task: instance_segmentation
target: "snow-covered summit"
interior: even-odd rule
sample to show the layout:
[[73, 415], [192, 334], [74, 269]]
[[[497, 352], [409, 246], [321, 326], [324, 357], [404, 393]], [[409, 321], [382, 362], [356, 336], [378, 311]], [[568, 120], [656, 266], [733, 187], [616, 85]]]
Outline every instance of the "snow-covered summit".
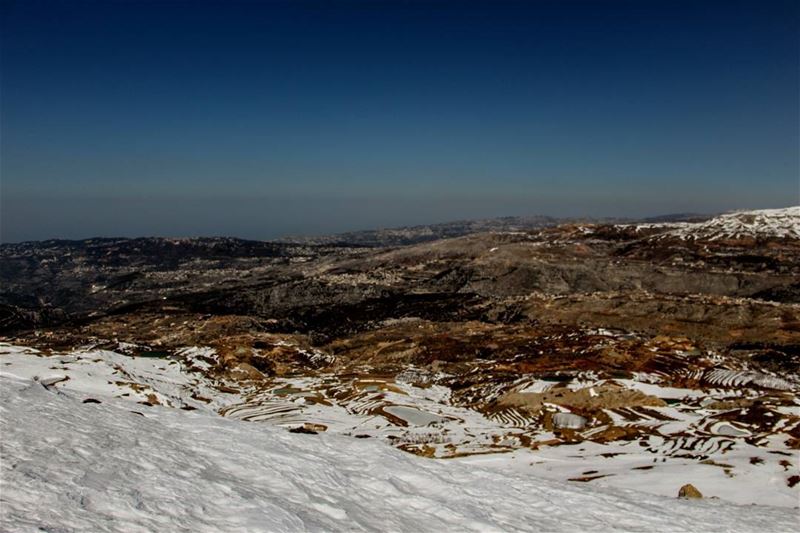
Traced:
[[696, 223], [679, 223], [660, 225], [649, 225], [649, 227], [663, 227], [669, 231], [659, 234], [657, 238], [674, 237], [686, 240], [713, 240], [756, 238], [777, 238], [800, 239], [800, 206], [793, 206], [788, 208], [740, 211], [722, 214], [704, 222]]

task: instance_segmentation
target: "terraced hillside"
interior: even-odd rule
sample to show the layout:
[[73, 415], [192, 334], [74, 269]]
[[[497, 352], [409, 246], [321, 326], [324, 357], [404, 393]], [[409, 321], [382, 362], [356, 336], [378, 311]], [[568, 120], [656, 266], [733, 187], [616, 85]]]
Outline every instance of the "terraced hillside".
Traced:
[[132, 400], [138, 413], [158, 405], [188, 410], [207, 410], [222, 416], [309, 434], [330, 433], [375, 440], [420, 456], [500, 465], [577, 483], [605, 484], [672, 495], [683, 482], [694, 482], [704, 492], [741, 503], [795, 506], [800, 486], [797, 458], [800, 434], [800, 207], [725, 215], [701, 222], [650, 222], [635, 224], [573, 224], [477, 233], [408, 245], [262, 243], [229, 239], [121, 239], [5, 245], [0, 249], [3, 309], [0, 371], [37, 379], [48, 387], [87, 393], [86, 374], [106, 376], [104, 394]]

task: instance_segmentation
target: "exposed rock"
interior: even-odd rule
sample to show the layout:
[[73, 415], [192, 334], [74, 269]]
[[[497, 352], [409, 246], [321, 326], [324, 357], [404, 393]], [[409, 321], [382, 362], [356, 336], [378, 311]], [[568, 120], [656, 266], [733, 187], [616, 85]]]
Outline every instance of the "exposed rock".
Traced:
[[[650, 295], [620, 310], [615, 299], [573, 300], [573, 312], [542, 313], [538, 304], [526, 316], [574, 323], [589, 320], [603, 322], [603, 313], [634, 318], [647, 329], [659, 328], [665, 316], [678, 327], [694, 327], [701, 336], [712, 322], [715, 335], [731, 329], [758, 327], [762, 319], [736, 312], [710, 318], [713, 302], [694, 301], [673, 303], [663, 298], [670, 295], [681, 298], [692, 292], [712, 297], [765, 298], [786, 303], [794, 302], [800, 266], [799, 216], [794, 208], [774, 213], [756, 212], [712, 220], [706, 225], [644, 224], [640, 225], [574, 224], [541, 228], [557, 221], [536, 219], [530, 224], [505, 221], [498, 226], [475, 223], [456, 237], [397, 248], [393, 237], [365, 249], [355, 236], [349, 245], [345, 235], [333, 245], [263, 242], [224, 238], [170, 239], [91, 239], [83, 241], [49, 241], [0, 245], [0, 331], [17, 332], [39, 327], [96, 320], [105, 316], [137, 312], [204, 313], [247, 316], [262, 320], [276, 320], [271, 327], [284, 332], [301, 331], [329, 339], [374, 327], [375, 322], [394, 318], [417, 317], [462, 319], [489, 312], [499, 320], [519, 318], [520, 309], [490, 310], [500, 301], [540, 293], [548, 297], [600, 293], [639, 293]], [[692, 238], [713, 227], [739, 237], [720, 239], [713, 237]], [[788, 325], [800, 323], [796, 312], [782, 320]], [[742, 231], [757, 236], [744, 243]], [[453, 237], [448, 231], [430, 235]]]
[[265, 377], [258, 369], [247, 363], [239, 363], [230, 369], [228, 373], [231, 378], [238, 381], [251, 380], [260, 381]]
[[294, 427], [289, 429], [290, 434], [291, 433], [302, 434], [314, 434], [314, 435], [318, 434], [318, 432], [312, 429], [310, 429], [304, 426], [297, 426], [299, 427]]
[[704, 497], [701, 492], [691, 484], [686, 484], [679, 489], [678, 497], [688, 499], [699, 499]]
[[539, 412], [545, 403], [586, 410], [612, 409], [621, 407], [642, 406], [654, 406], [659, 407], [667, 405], [664, 401], [656, 397], [645, 394], [640, 391], [627, 389], [614, 385], [609, 384], [573, 390], [563, 387], [556, 387], [541, 393], [525, 393], [515, 392], [504, 395], [499, 401], [499, 405], [519, 407], [523, 407], [532, 412]]
[[640, 435], [641, 431], [637, 428], [633, 426], [624, 427], [618, 426], [610, 426], [605, 429], [591, 435], [590, 440], [598, 443], [610, 442], [620, 440], [630, 440]]

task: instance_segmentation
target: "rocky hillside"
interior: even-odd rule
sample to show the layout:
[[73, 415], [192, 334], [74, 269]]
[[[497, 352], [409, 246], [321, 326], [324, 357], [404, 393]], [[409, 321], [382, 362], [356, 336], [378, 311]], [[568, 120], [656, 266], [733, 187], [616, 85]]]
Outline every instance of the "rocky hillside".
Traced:
[[779, 209], [774, 209], [734, 212], [718, 216], [701, 223], [675, 223], [664, 226], [670, 230], [660, 235], [662, 237], [676, 237], [681, 239], [707, 241], [754, 239], [761, 239], [769, 241], [777, 239], [795, 240], [800, 239], [800, 226], [797, 221], [800, 217], [800, 206]]
[[87, 396], [86, 401], [132, 400], [141, 415], [158, 407], [208, 411], [219, 416], [278, 427], [313, 438], [322, 433], [375, 441], [416, 455], [457, 460], [487, 456], [494, 463], [562, 481], [638, 489], [671, 496], [688, 481], [731, 502], [795, 506], [800, 483], [795, 457], [800, 445], [800, 419], [797, 415], [800, 359], [800, 212], [790, 209], [731, 214], [704, 221], [650, 221], [636, 224], [572, 223], [521, 230], [485, 231], [403, 246], [363, 246], [345, 242], [334, 244], [269, 243], [226, 239], [98, 239], [77, 242], [51, 241], [1, 247], [2, 370], [14, 376], [45, 377], [53, 388], [79, 391], [89, 379], [105, 397]]
[[[625, 225], [593, 224], [568, 224], [524, 231], [493, 231], [401, 247], [364, 247], [345, 242], [323, 245], [260, 242], [231, 239], [102, 239], [13, 244], [0, 247], [1, 329], [8, 332], [119, 313], [140, 308], [240, 314], [278, 321], [284, 329], [311, 332], [347, 327], [376, 319], [409, 316], [474, 318], [520, 306], [508, 300], [533, 295], [539, 298], [627, 293], [660, 297], [691, 295], [742, 298], [783, 303], [800, 303], [800, 239], [796, 238], [800, 209], [793, 208], [724, 215], [705, 222]], [[334, 317], [344, 312], [350, 320], [344, 324]]]

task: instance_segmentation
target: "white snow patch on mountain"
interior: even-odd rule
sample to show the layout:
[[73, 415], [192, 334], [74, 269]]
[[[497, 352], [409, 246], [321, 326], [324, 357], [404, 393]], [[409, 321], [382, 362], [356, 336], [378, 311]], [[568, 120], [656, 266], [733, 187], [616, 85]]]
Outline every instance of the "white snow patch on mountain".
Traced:
[[800, 205], [786, 208], [744, 211], [733, 212], [721, 215], [704, 222], [696, 223], [683, 222], [679, 223], [636, 225], [639, 229], [662, 228], [668, 230], [654, 238], [675, 237], [686, 240], [712, 240], [747, 238], [783, 238], [800, 239]]

